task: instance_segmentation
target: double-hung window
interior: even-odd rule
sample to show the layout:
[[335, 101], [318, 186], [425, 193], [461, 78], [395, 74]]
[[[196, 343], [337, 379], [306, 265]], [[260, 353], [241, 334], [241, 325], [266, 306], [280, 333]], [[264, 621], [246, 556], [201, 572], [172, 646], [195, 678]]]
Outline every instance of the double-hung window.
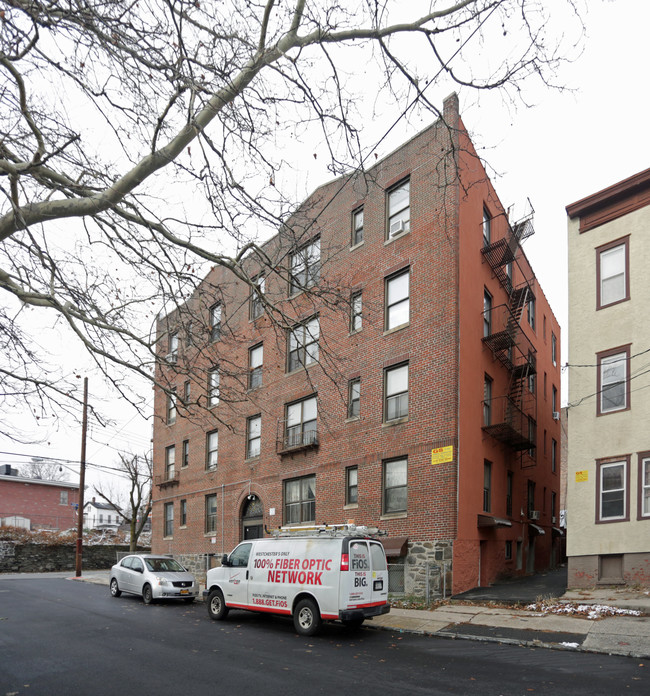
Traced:
[[410, 231], [410, 181], [406, 180], [388, 191], [388, 239]]
[[181, 465], [182, 469], [189, 465], [189, 440], [185, 440], [182, 442]]
[[638, 515], [639, 519], [650, 518], [650, 453], [645, 452], [639, 457], [639, 476], [638, 489], [639, 493], [638, 510]]
[[492, 388], [493, 380], [488, 375], [484, 375], [484, 388], [483, 411], [483, 426], [487, 427], [492, 425]]
[[385, 379], [384, 419], [386, 422], [408, 417], [409, 409], [409, 364], [405, 363], [385, 370]]
[[255, 288], [251, 291], [250, 308], [250, 318], [253, 320], [259, 318], [264, 313], [264, 308], [263, 295], [265, 291], [265, 280], [264, 276], [258, 276], [255, 282]]
[[350, 332], [359, 332], [362, 328], [362, 292], [356, 292], [351, 295], [350, 304], [351, 313], [350, 320]]
[[208, 406], [213, 407], [218, 405], [220, 397], [220, 375], [217, 368], [214, 368], [208, 371]]
[[217, 303], [210, 308], [210, 340], [214, 342], [220, 339], [221, 332], [222, 309], [221, 304]]
[[289, 331], [288, 340], [288, 371], [291, 372], [301, 367], [306, 367], [318, 361], [319, 355], [319, 347], [318, 343], [320, 330], [318, 317], [314, 317], [308, 321], [295, 327]]
[[597, 354], [598, 368], [598, 414], [605, 414], [629, 408], [629, 346], [622, 349]]
[[218, 435], [218, 431], [214, 430], [206, 435], [206, 469], [211, 470], [216, 469], [218, 461], [218, 446], [219, 440]]
[[178, 332], [176, 331], [171, 333], [169, 337], [169, 353], [167, 357], [168, 362], [172, 363], [176, 363], [178, 355], [179, 343]]
[[382, 510], [383, 514], [406, 512], [407, 508], [407, 458], [400, 458], [383, 462], [383, 466], [382, 505]]
[[248, 388], [252, 390], [262, 386], [263, 349], [263, 344], [259, 344], [249, 350], [249, 371]]
[[410, 271], [408, 268], [394, 275], [387, 277], [385, 283], [385, 296], [386, 300], [385, 321], [385, 329], [390, 330], [408, 323], [410, 310]]
[[317, 399], [315, 395], [309, 398], [286, 406], [286, 423], [285, 446], [289, 448], [305, 446], [317, 444]]
[[173, 528], [174, 512], [173, 508], [174, 504], [172, 502], [164, 504], [164, 537], [173, 537]]
[[320, 239], [316, 239], [311, 242], [292, 254], [290, 262], [290, 293], [293, 295], [318, 283], [320, 275], [321, 256], [320, 255]]
[[315, 511], [315, 475], [312, 475], [304, 477], [285, 481], [284, 486], [284, 520], [285, 524], [297, 524], [314, 522], [316, 518]]
[[597, 280], [598, 284], [597, 291], [597, 309], [629, 299], [629, 278], [628, 274], [629, 254], [628, 244], [629, 238], [601, 246], [597, 250]]
[[557, 340], [556, 336], [554, 332], [552, 332], [551, 337], [551, 356], [553, 365], [556, 366], [557, 364]]
[[247, 445], [246, 456], [248, 459], [256, 457], [260, 455], [261, 443], [261, 415], [257, 415], [247, 419]]
[[536, 311], [535, 302], [535, 298], [531, 296], [528, 301], [527, 306], [527, 320], [529, 325], [531, 329], [535, 330], [535, 322], [536, 324], [535, 315]]
[[345, 505], [356, 505], [358, 502], [358, 466], [352, 466], [346, 468], [345, 472], [346, 476], [346, 486]]
[[483, 311], [483, 337], [486, 338], [490, 336], [492, 332], [492, 295], [484, 288]]
[[489, 460], [484, 460], [484, 477], [483, 500], [483, 511], [489, 513], [491, 510], [491, 482], [492, 464]]
[[187, 524], [187, 499], [182, 499], [179, 504], [180, 512], [180, 520], [179, 518], [180, 527], [185, 527]]
[[208, 534], [216, 532], [217, 526], [217, 498], [216, 494], [205, 495], [205, 533]]
[[360, 414], [360, 378], [354, 378], [348, 382], [348, 418], [358, 418]]
[[485, 208], [483, 208], [482, 230], [483, 234], [483, 244], [484, 248], [490, 246], [492, 238], [491, 231], [491, 217], [489, 211]]
[[622, 521], [629, 519], [628, 503], [629, 485], [629, 457], [619, 461], [597, 461], [598, 478], [597, 482], [598, 490], [598, 499], [597, 522]]
[[364, 239], [364, 211], [362, 207], [352, 213], [352, 247], [362, 243]]
[[175, 446], [171, 445], [165, 449], [165, 480], [169, 481], [173, 479], [175, 474]]
[[172, 391], [167, 395], [166, 416], [166, 420], [167, 424], [173, 424], [176, 422], [177, 410], [177, 397], [176, 390], [172, 388]]

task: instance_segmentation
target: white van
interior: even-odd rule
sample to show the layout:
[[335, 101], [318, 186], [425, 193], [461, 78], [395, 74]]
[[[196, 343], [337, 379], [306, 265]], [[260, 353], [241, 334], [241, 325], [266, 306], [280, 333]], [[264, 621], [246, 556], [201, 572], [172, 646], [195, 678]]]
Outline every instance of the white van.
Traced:
[[370, 536], [367, 528], [353, 525], [323, 526], [318, 527], [281, 529], [275, 538], [256, 539], [242, 542], [228, 555], [223, 556], [221, 566], [208, 571], [205, 592], [209, 616], [215, 620], [225, 619], [230, 609], [241, 609], [292, 616], [296, 632], [309, 637], [318, 631], [323, 620], [340, 620], [347, 626], [358, 627], [368, 618], [389, 612], [388, 593], [388, 574], [385, 552], [381, 543]]

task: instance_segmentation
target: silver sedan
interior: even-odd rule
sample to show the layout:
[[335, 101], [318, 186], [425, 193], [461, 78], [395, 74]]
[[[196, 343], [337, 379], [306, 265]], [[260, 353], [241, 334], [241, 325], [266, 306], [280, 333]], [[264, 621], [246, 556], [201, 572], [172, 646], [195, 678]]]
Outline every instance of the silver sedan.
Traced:
[[144, 554], [128, 555], [110, 569], [110, 592], [113, 597], [119, 597], [124, 592], [141, 595], [145, 604], [150, 604], [153, 600], [162, 599], [182, 599], [186, 602], [193, 602], [198, 595], [199, 587], [193, 575], [189, 572], [176, 560], [167, 556], [159, 556]]

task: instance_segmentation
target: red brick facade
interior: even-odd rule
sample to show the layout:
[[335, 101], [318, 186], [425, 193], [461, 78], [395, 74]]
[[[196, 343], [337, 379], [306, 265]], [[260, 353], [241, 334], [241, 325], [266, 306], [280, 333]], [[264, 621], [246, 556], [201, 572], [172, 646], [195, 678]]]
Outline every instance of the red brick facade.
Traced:
[[[287, 481], [314, 475], [315, 500], [301, 509], [308, 515], [315, 505], [315, 522], [339, 523], [350, 519], [387, 530], [391, 537], [409, 537], [410, 589], [417, 587], [424, 563], [443, 565], [455, 593], [494, 580], [498, 574], [517, 572], [517, 543], [521, 544], [520, 572], [528, 567], [545, 568], [551, 563], [551, 491], [557, 492], [556, 516], [559, 512], [560, 429], [551, 412], [551, 385], [556, 386], [559, 411], [559, 328], [460, 121], [455, 95], [445, 101], [445, 123], [438, 121], [362, 175], [334, 181], [317, 190], [277, 236], [263, 247], [272, 264], [287, 269], [292, 251], [319, 237], [321, 265], [318, 298], [306, 292], [291, 297], [286, 280], [265, 270], [265, 299], [299, 322], [319, 316], [319, 361], [288, 373], [287, 332], [264, 315], [251, 321], [249, 285], [219, 267], [213, 269], [189, 303], [159, 322], [163, 355], [172, 349], [165, 334], [178, 332], [179, 348], [175, 367], [159, 367], [159, 378], [169, 380], [179, 396], [175, 422], [168, 424], [168, 399], [161, 389], [155, 394], [153, 551], [180, 554], [211, 554], [229, 551], [243, 536], [243, 516], [254, 509], [263, 516], [256, 521], [270, 528], [286, 523]], [[483, 254], [483, 207], [492, 216], [492, 242], [505, 238], [516, 257], [512, 276], [515, 287], [527, 280], [535, 295], [537, 329], [527, 326], [525, 310], [520, 322], [536, 356], [536, 457], [522, 456], [507, 435], [497, 439], [482, 428], [485, 374], [493, 380], [493, 398], [510, 393], [519, 368], [503, 365], [503, 351], [484, 341], [484, 291], [491, 293], [494, 307], [511, 302], [514, 291], [503, 278], [498, 261]], [[304, 448], [287, 448], [283, 443], [287, 405], [317, 394], [317, 437], [300, 440]], [[404, 271], [409, 279], [407, 320], [392, 328], [387, 324], [388, 282]], [[390, 367], [408, 365], [408, 415], [389, 419], [386, 409], [405, 402], [385, 399]], [[390, 191], [409, 181], [410, 228], [390, 236], [388, 223]], [[246, 392], [248, 349], [263, 342], [262, 386]], [[530, 546], [526, 495], [529, 478], [537, 483], [535, 505], [542, 516], [534, 523], [542, 533]], [[260, 455], [247, 459], [247, 418], [261, 414]], [[193, 402], [207, 403], [208, 369], [219, 366], [220, 402], [211, 409], [194, 407]], [[220, 339], [210, 343], [209, 309], [216, 301], [222, 304]], [[348, 383], [360, 378], [359, 416], [348, 417]], [[207, 469], [207, 433], [218, 429], [218, 462], [214, 469]], [[362, 292], [362, 328], [351, 332], [351, 296]], [[346, 470], [357, 466], [357, 501], [346, 505]], [[491, 460], [490, 510], [483, 511], [484, 460]], [[363, 243], [351, 244], [355, 212], [363, 208]], [[451, 461], [432, 464], [432, 449], [453, 447]], [[506, 470], [513, 472], [512, 513], [506, 514]], [[550, 472], [550, 438], [557, 440], [557, 473]], [[166, 450], [175, 447], [175, 467], [166, 467]], [[206, 497], [215, 495], [216, 506], [206, 518]], [[187, 410], [182, 399], [185, 381], [191, 382]], [[165, 504], [174, 514], [165, 536]], [[551, 335], [555, 336], [557, 351], [555, 366], [551, 360]], [[512, 543], [512, 561], [505, 558], [506, 540]], [[186, 332], [193, 333], [192, 346], [186, 346]], [[548, 394], [542, 393], [544, 373]]]

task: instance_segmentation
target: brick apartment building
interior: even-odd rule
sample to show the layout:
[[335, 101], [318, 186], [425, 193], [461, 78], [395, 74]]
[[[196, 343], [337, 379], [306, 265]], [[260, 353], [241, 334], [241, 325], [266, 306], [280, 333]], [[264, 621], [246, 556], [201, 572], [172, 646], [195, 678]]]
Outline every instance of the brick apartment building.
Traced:
[[560, 329], [520, 244], [533, 231], [531, 218], [511, 222], [477, 157], [459, 115], [456, 94], [445, 100], [443, 117], [363, 173], [337, 179], [317, 189], [263, 250], [267, 260], [250, 254], [248, 276], [258, 279], [256, 290], [227, 270], [215, 266], [190, 300], [160, 321], [161, 353], [158, 376], [175, 390], [174, 396], [156, 390], [154, 436], [153, 551], [198, 558], [229, 551], [237, 542], [283, 524], [356, 522], [386, 529], [388, 560], [405, 563], [404, 591], [422, 592], [427, 567], [437, 569], [438, 583], [455, 593], [493, 581], [499, 575], [529, 572], [555, 564], [558, 551], [560, 471]]

